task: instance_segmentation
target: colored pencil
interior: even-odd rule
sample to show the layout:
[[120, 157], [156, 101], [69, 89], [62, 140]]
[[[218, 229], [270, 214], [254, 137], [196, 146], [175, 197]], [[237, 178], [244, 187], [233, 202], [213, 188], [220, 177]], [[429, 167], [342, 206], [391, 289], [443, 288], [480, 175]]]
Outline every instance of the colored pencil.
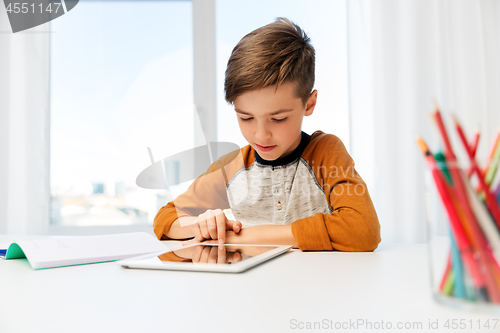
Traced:
[[[462, 176], [458, 167], [458, 162], [451, 146], [447, 132], [439, 109], [437, 107], [434, 116], [435, 120], [445, 147], [445, 151], [446, 161], [441, 162], [452, 166], [449, 170], [457, 198], [460, 204], [459, 208], [463, 209], [465, 214], [464, 227], [472, 231], [476, 230], [477, 222], [475, 217], [470, 207]], [[470, 235], [471, 238], [474, 235]]]
[[441, 280], [439, 288], [441, 292], [444, 292], [444, 289], [450, 273], [452, 266], [452, 252], [450, 251], [448, 255], [446, 267]]
[[[457, 222], [451, 223], [453, 228], [463, 234], [466, 241], [470, 244], [473, 260], [475, 260], [476, 265], [470, 266], [473, 270], [475, 267], [478, 271], [471, 271], [471, 275], [474, 279], [474, 274], [479, 274], [484, 281], [485, 287], [483, 288], [479, 288], [479, 295], [485, 296], [483, 298], [495, 303], [500, 303], [500, 286], [496, 285], [493, 274], [491, 271], [490, 253], [485, 241], [482, 237], [482, 232], [478, 230], [475, 220], [468, 224], [465, 211], [454, 195], [456, 191], [450, 186], [446, 186], [449, 198], [451, 198], [452, 205], [457, 213]], [[466, 258], [464, 260], [470, 259], [471, 258]]]
[[493, 159], [493, 158], [495, 154], [496, 148], [497, 150], [498, 145], [500, 145], [500, 128], [497, 132], [497, 134], [492, 146], [491, 146], [489, 154], [489, 160]]
[[454, 296], [458, 298], [466, 298], [466, 293], [464, 280], [463, 273], [463, 264], [460, 258], [460, 254], [451, 230], [450, 229], [451, 250], [452, 268], [454, 272], [455, 281]]
[[[500, 131], [499, 129], [496, 136], [492, 146], [490, 148], [488, 156], [488, 159], [485, 165], [481, 170], [485, 176], [485, 180], [488, 185], [490, 185], [490, 189], [491, 187], [491, 180], [489, 183], [487, 177], [490, 168], [493, 164], [494, 163], [493, 159], [495, 154], [496, 149], [500, 142]], [[481, 192], [481, 188], [480, 185], [477, 185], [476, 190], [477, 194]], [[469, 168], [472, 174], [472, 167]]]
[[[480, 136], [480, 132], [479, 128], [478, 128], [475, 133], [473, 140], [470, 145], [470, 148], [474, 157], [476, 156], [479, 142]], [[467, 174], [469, 178], [471, 177], [474, 171], [473, 171], [472, 167], [469, 167]]]
[[[460, 171], [457, 166], [453, 166], [450, 170], [460, 205], [455, 207], [464, 211], [466, 218], [461, 220], [463, 226], [467, 229], [470, 236], [471, 243], [475, 253], [474, 255], [478, 260], [479, 266], [484, 275], [485, 283], [491, 302], [500, 304], [500, 288], [496, 283], [493, 273], [490, 268], [491, 266], [491, 261], [487, 252], [490, 250], [478, 223], [477, 218], [472, 209], [465, 187], [464, 181], [468, 181], [460, 176]], [[454, 119], [457, 131], [461, 140], [465, 147], [474, 170], [477, 174], [483, 190], [486, 194], [488, 207], [492, 207], [494, 214], [498, 213], [500, 217], [500, 212], [495, 212], [496, 206], [496, 201], [492, 206], [491, 195], [477, 166], [475, 159], [472, 155], [464, 135], [462, 128], [456, 119]], [[447, 133], [445, 132], [440, 112], [436, 109], [436, 120], [442, 124], [437, 126], [442, 132], [442, 136], [447, 136]], [[453, 164], [456, 164], [456, 159], [450, 144], [449, 146], [449, 155]], [[496, 217], [494, 217], [496, 223]]]
[[496, 139], [496, 140], [490, 153], [489, 159], [486, 172], [485, 173], [485, 179], [486, 183], [491, 184], [496, 174], [498, 169], [498, 165], [500, 162], [500, 130], [499, 132]]
[[[493, 303], [500, 303], [500, 290], [495, 281], [491, 271], [487, 268], [491, 265], [487, 259], [487, 246], [475, 216], [470, 206], [461, 174], [456, 157], [454, 153], [439, 109], [437, 107], [434, 115], [434, 119], [441, 135], [445, 150], [446, 162], [450, 164], [449, 170], [453, 183], [452, 188], [444, 185], [450, 199], [456, 196], [458, 203], [451, 199], [452, 202], [450, 211], [456, 213], [455, 209], [462, 211], [465, 217], [457, 217], [454, 219], [450, 218], [453, 232], [466, 231], [470, 239], [464, 233], [463, 237], [471, 247], [474, 254], [473, 258], [477, 261], [477, 265], [468, 265], [471, 270], [470, 272], [473, 280], [479, 277], [484, 278], [484, 286], [479, 292]], [[466, 255], [463, 260], [466, 266], [469, 259]], [[457, 243], [460, 243], [460, 239], [456, 237]], [[484, 276], [480, 273], [483, 272]]]
[[456, 118], [454, 117], [455, 126], [458, 133], [459, 137], [462, 142], [467, 153], [472, 167], [474, 171], [478, 177], [481, 188], [485, 195], [486, 204], [490, 212], [493, 216], [493, 218], [499, 229], [500, 227], [500, 209], [493, 196], [489, 189], [489, 186], [486, 184], [484, 175], [479, 168], [473, 155], [468, 145], [463, 131], [461, 126]]
[[[489, 155], [489, 161], [485, 168], [480, 168], [476, 160], [480, 136], [479, 129], [469, 143], [457, 118], [453, 118], [455, 130], [471, 164], [467, 170], [461, 170], [455, 154], [439, 108], [436, 106], [433, 116], [438, 129], [444, 149], [444, 155], [432, 155], [428, 147], [421, 138], [417, 138], [417, 143], [424, 154], [431, 171], [442, 202], [449, 218], [450, 227], [451, 253], [440, 286], [441, 292], [459, 298], [465, 298], [469, 300], [480, 300], [500, 304], [500, 175], [496, 173], [500, 164], [500, 130], [497, 135]], [[477, 193], [473, 190], [468, 178], [477, 175], [479, 186]]]
[[488, 242], [493, 253], [493, 255], [497, 262], [500, 262], [500, 233], [490, 215], [474, 191], [469, 183], [465, 182], [467, 191], [468, 197], [470, 201], [472, 209], [477, 219], [483, 233]]
[[430, 168], [437, 188], [443, 203], [450, 219], [450, 225], [460, 253], [462, 260], [470, 273], [475, 288], [482, 290], [482, 295], [484, 295], [486, 287], [485, 282], [477, 264], [473, 257], [473, 250], [466, 236], [457, 213], [455, 209], [446, 186], [446, 181], [443, 176], [443, 175], [436, 167], [436, 161], [425, 143], [421, 138], [417, 138], [417, 142], [425, 157]]
[[464, 269], [463, 274], [466, 291], [466, 299], [469, 301], [476, 301], [476, 292], [474, 288], [472, 280], [469, 273], [468, 273], [467, 269]]
[[471, 143], [470, 148], [472, 152], [473, 156], [476, 156], [477, 151], [480, 138], [480, 132], [479, 128], [478, 128], [475, 133], [473, 140]]
[[500, 172], [497, 172], [494, 179], [490, 185], [490, 187], [493, 191], [493, 195], [496, 199], [496, 201], [500, 203], [498, 200], [498, 197], [500, 189]]
[[447, 280], [446, 278], [445, 284], [443, 288], [443, 294], [450, 296], [453, 294], [454, 290], [455, 279], [455, 275], [453, 270], [450, 270], [449, 274], [447, 276]]

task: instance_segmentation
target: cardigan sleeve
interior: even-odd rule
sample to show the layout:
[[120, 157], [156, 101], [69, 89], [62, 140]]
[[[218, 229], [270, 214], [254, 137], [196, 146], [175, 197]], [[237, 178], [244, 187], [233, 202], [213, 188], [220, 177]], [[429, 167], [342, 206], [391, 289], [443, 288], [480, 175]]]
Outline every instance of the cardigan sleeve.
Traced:
[[[323, 134], [320, 139], [311, 142], [313, 148], [302, 156], [311, 165], [318, 183], [322, 185], [326, 199], [332, 209], [330, 214], [317, 213], [316, 215], [301, 219], [292, 223], [292, 232], [300, 249], [304, 251], [338, 250], [343, 251], [372, 251], [376, 249], [381, 240], [380, 235], [380, 226], [375, 209], [369, 194], [366, 184], [355, 170], [353, 161], [342, 142], [336, 136]], [[320, 165], [327, 167], [318, 167]]]

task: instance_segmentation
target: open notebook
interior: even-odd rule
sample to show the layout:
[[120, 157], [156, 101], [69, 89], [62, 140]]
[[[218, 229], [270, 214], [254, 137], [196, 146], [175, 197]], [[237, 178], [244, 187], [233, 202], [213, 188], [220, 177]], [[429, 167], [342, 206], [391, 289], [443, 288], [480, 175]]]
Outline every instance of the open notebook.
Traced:
[[170, 250], [153, 236], [144, 232], [130, 233], [93, 236], [63, 237], [54, 239], [28, 240], [13, 243], [8, 247], [5, 258], [6, 260], [10, 259], [27, 258], [33, 269], [49, 268], [94, 263], [112, 261], [129, 258], [141, 255]]

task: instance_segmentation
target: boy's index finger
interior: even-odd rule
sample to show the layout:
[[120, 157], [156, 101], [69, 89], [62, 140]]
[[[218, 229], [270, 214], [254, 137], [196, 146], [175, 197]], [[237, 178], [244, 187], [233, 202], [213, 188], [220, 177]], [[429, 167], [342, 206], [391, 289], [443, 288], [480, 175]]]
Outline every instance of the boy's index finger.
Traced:
[[218, 214], [214, 217], [216, 218], [217, 231], [219, 242], [219, 244], [224, 244], [226, 239], [226, 219], [225, 214]]

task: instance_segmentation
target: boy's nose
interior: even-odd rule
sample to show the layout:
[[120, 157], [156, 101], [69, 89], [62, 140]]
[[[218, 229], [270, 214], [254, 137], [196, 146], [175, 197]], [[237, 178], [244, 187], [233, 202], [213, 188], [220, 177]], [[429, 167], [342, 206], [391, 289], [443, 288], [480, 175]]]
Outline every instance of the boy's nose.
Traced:
[[257, 127], [256, 133], [255, 135], [258, 140], [260, 140], [260, 143], [264, 144], [266, 143], [265, 140], [270, 139], [272, 135], [270, 130], [265, 126], [260, 125], [260, 126]]

